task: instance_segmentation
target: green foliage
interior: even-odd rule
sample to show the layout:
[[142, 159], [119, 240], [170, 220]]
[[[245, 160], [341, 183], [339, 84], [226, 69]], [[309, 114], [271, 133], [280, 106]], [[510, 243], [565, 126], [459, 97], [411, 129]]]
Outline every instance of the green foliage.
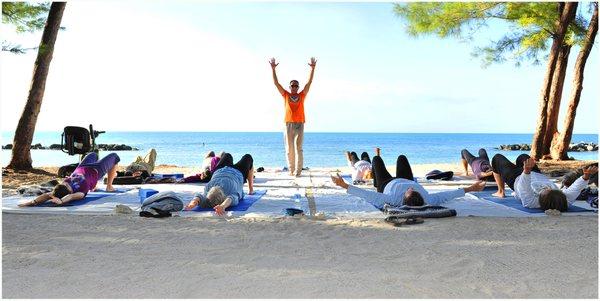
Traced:
[[31, 4], [24, 2], [2, 2], [2, 22], [6, 24], [11, 24], [15, 26], [17, 32], [21, 33], [24, 32], [32, 32], [43, 29], [45, 24], [46, 18], [50, 8], [50, 3], [41, 3]]
[[[540, 63], [541, 58], [545, 58], [548, 49], [554, 35], [556, 23], [560, 16], [558, 2], [446, 2], [424, 3], [413, 2], [394, 5], [394, 13], [406, 22], [406, 30], [408, 34], [414, 37], [434, 34], [441, 38], [457, 38], [463, 40], [472, 40], [475, 34], [481, 29], [488, 26], [488, 23], [501, 21], [508, 25], [508, 31], [502, 36], [485, 47], [475, 47], [473, 56], [481, 58], [484, 66], [510, 60], [519, 66], [523, 61], [528, 60], [536, 64]], [[579, 15], [574, 22], [570, 25], [565, 39], [565, 43], [572, 45], [581, 43], [584, 38], [587, 25], [585, 19]]]
[[[32, 4], [24, 2], [2, 2], [2, 21], [4, 25], [9, 24], [14, 26], [17, 33], [32, 32], [43, 29], [45, 25], [46, 20], [50, 7], [50, 3], [38, 3]], [[35, 48], [25, 48], [7, 41], [2, 40], [2, 51], [7, 51], [16, 54], [24, 54], [26, 51]]]

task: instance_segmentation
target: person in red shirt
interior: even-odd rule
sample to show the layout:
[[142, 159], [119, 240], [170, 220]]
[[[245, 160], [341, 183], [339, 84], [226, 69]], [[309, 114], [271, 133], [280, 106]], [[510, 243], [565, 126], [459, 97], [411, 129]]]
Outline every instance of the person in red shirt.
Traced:
[[276, 73], [276, 68], [278, 64], [273, 57], [269, 62], [271, 66], [274, 83], [284, 100], [285, 112], [285, 119], [286, 129], [284, 133], [285, 145], [289, 171], [289, 174], [298, 177], [301, 175], [303, 164], [303, 147], [302, 149], [304, 130], [305, 117], [304, 110], [304, 102], [312, 82], [316, 64], [316, 60], [313, 56], [308, 64], [311, 68], [309, 79], [302, 91], [299, 92], [299, 81], [295, 80], [290, 80], [290, 91], [285, 90], [278, 81]]

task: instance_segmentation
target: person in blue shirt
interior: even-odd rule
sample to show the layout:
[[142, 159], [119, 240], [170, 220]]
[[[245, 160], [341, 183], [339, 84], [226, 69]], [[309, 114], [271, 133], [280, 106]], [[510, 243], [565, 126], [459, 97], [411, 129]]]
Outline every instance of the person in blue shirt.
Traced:
[[346, 183], [339, 174], [330, 177], [337, 186], [347, 189], [347, 193], [364, 199], [379, 209], [383, 209], [384, 205], [400, 206], [405, 205], [412, 206], [437, 205], [465, 195], [465, 193], [475, 191], [481, 191], [485, 186], [485, 181], [479, 181], [465, 188], [434, 193], [429, 193], [419, 184], [414, 180], [411, 168], [407, 159], [404, 155], [400, 155], [397, 159], [396, 177], [392, 177], [387, 170], [381, 157], [377, 155], [373, 157], [372, 164], [374, 179], [377, 191], [362, 189]]
[[248, 182], [249, 191], [248, 194], [253, 194], [253, 159], [251, 155], [246, 154], [235, 164], [233, 164], [233, 159], [230, 153], [224, 153], [216, 167], [211, 179], [206, 185], [203, 193], [197, 193], [184, 209], [190, 210], [197, 206], [204, 208], [213, 208], [217, 215], [224, 215], [226, 208], [237, 205], [244, 196], [243, 189], [244, 182]]

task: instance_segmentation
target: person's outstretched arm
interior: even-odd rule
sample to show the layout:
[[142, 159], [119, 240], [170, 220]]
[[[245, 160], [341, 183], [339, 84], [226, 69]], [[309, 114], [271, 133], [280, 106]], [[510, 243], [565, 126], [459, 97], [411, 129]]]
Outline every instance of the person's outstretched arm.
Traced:
[[568, 187], [562, 189], [562, 190], [566, 197], [569, 204], [573, 203], [579, 195], [583, 189], [587, 187], [589, 182], [590, 176], [598, 172], [598, 166], [590, 166], [583, 169], [583, 175], [577, 179]]
[[85, 196], [85, 194], [81, 192], [77, 192], [75, 193], [69, 194], [60, 199], [56, 198], [51, 199], [52, 202], [56, 204], [60, 205], [68, 203], [72, 201], [83, 199]]
[[379, 209], [383, 209], [383, 208], [386, 203], [394, 205], [397, 205], [395, 200], [390, 196], [386, 194], [381, 193], [374, 191], [362, 189], [345, 183], [345, 182], [339, 174], [336, 174], [336, 176], [331, 175], [331, 179], [334, 184], [346, 190], [347, 193], [361, 198], [365, 200], [373, 205]]
[[307, 94], [309, 90], [313, 80], [314, 72], [316, 65], [317, 60], [313, 57], [312, 56], [309, 64], [308, 64], [311, 68], [310, 74], [307, 83], [304, 87], [301, 93]]
[[279, 93], [283, 95], [285, 93], [285, 89], [282, 87], [278, 81], [278, 79], [276, 73], [276, 68], [278, 64], [275, 59], [276, 58], [271, 58], [271, 60], [269, 62], [271, 66], [272, 70], [272, 74], [274, 83], [277, 88], [279, 92]]
[[37, 197], [33, 200], [23, 203], [18, 204], [19, 207], [34, 206], [42, 203], [53, 198], [52, 192], [48, 192], [43, 194], [42, 194]]

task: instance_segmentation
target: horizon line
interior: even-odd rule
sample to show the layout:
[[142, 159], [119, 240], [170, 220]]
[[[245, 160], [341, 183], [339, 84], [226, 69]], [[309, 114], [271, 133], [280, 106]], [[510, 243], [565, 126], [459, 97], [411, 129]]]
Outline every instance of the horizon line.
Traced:
[[[387, 131], [375, 132], [362, 132], [342, 131], [338, 132], [326, 131], [306, 131], [303, 133], [312, 133], [335, 134], [533, 134], [535, 133], [521, 132], [391, 132]], [[282, 133], [282, 131], [200, 131], [178, 130], [159, 130], [161, 131], [153, 130], [143, 131], [135, 130], [106, 130], [106, 133], [114, 132], [121, 133], [127, 132], [132, 133]], [[599, 135], [600, 133], [596, 132], [597, 133], [573, 133], [573, 135]], [[56, 130], [39, 130], [38, 132], [63, 132]], [[14, 134], [15, 130], [2, 130], [3, 133], [12, 132]]]

